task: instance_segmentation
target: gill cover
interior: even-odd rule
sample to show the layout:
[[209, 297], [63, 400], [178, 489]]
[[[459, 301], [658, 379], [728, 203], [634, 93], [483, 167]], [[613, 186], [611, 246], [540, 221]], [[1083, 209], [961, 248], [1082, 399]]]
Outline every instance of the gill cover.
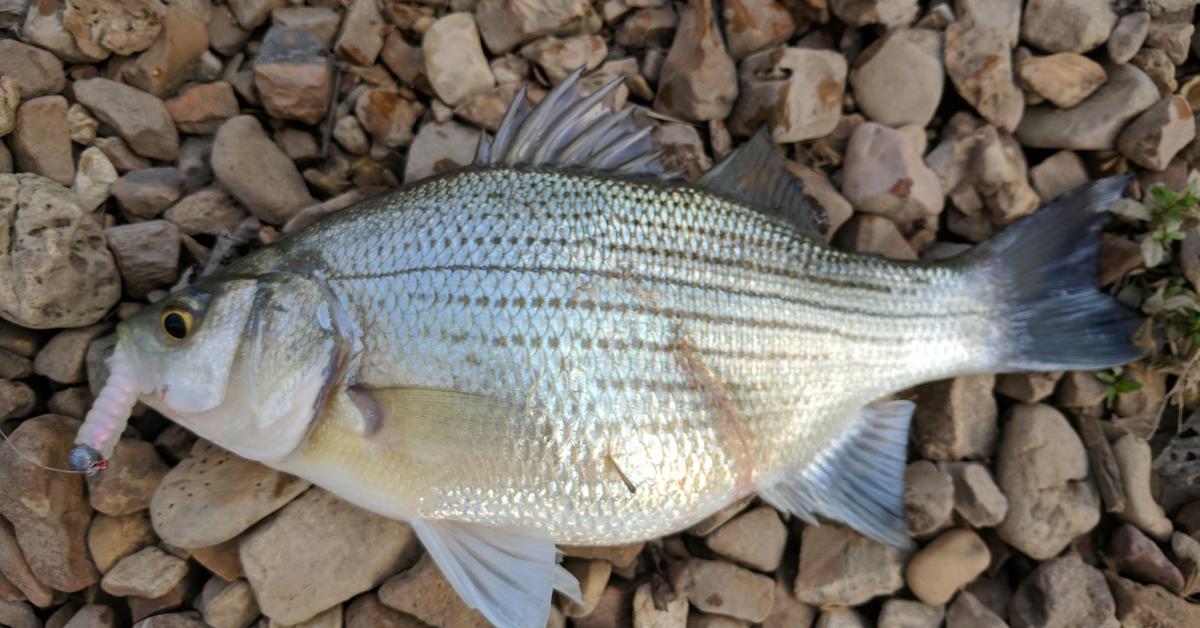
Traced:
[[196, 326], [188, 338], [176, 341], [164, 336], [162, 328], [153, 330], [159, 337], [149, 339], [149, 318], [136, 333], [131, 349], [139, 355], [142, 401], [199, 435], [246, 458], [264, 461], [279, 460], [299, 446], [319, 413], [331, 388], [339, 382], [353, 344], [348, 321], [338, 301], [318, 278], [289, 273], [268, 273], [256, 276], [218, 281], [210, 288], [200, 285], [192, 306], [187, 296], [170, 300], [166, 307], [195, 307]]

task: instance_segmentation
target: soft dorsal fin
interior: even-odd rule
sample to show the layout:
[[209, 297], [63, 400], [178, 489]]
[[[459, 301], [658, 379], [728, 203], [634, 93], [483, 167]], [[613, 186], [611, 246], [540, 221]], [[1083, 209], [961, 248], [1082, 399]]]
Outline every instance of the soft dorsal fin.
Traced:
[[623, 78], [617, 77], [589, 95], [580, 94], [579, 81], [586, 66], [579, 68], [548, 93], [539, 105], [531, 109], [525, 102], [525, 87], [520, 89], [506, 113], [494, 138], [481, 137], [475, 157], [475, 165], [571, 166], [624, 174], [669, 175], [650, 136], [653, 126], [634, 115], [634, 108], [628, 107], [619, 112], [613, 112], [603, 100], [620, 85]]
[[747, 142], [732, 152], [697, 181], [698, 185], [710, 191], [732, 197], [754, 206], [764, 213], [789, 220], [802, 231], [820, 237], [829, 229], [830, 224], [828, 216], [822, 207], [807, 197], [801, 181], [790, 174], [783, 159], [776, 153], [765, 125]]

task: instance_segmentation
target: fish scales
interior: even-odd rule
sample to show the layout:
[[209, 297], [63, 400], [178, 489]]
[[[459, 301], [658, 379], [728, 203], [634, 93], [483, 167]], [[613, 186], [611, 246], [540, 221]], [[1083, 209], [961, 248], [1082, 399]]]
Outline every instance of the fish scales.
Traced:
[[394, 482], [422, 482], [441, 486], [417, 514], [542, 527], [563, 543], [604, 543], [651, 537], [693, 522], [763, 479], [806, 462], [869, 400], [912, 383], [987, 364], [988, 299], [956, 269], [899, 264], [837, 252], [736, 201], [677, 186], [547, 170], [503, 168], [465, 171], [424, 183], [327, 222], [282, 247], [273, 264], [283, 268], [305, 259], [322, 274], [359, 324], [366, 343], [356, 379], [368, 387], [405, 383], [496, 396], [518, 410], [476, 430], [443, 483], [399, 466], [373, 473], [379, 492], [398, 492]]

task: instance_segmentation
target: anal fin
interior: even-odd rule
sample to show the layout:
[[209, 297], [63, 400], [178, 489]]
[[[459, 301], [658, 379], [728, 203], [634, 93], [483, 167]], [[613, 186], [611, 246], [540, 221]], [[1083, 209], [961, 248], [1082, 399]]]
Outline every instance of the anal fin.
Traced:
[[794, 514], [811, 524], [817, 524], [816, 516], [821, 515], [847, 524], [865, 535], [883, 543], [904, 548], [913, 546], [907, 530], [903, 504], [908, 428], [915, 405], [910, 401], [890, 401], [867, 406], [861, 409], [840, 440], [829, 450], [807, 466], [771, 486], [759, 489], [760, 496], [774, 507]]
[[553, 592], [557, 590], [572, 600], [581, 600], [582, 596], [577, 579], [558, 564], [558, 552], [550, 537], [543, 532], [521, 528], [495, 527], [458, 521], [413, 519], [410, 523], [425, 547], [452, 586], [468, 605], [480, 611], [487, 619], [500, 628], [544, 628], [548, 620]]

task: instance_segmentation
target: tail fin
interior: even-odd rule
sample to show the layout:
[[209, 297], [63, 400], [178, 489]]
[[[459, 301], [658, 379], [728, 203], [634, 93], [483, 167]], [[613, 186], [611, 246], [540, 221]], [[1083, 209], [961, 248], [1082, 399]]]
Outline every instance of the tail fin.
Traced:
[[1118, 200], [1131, 178], [1124, 176], [1101, 179], [1066, 193], [1034, 214], [1006, 228], [1001, 234], [967, 254], [984, 267], [991, 281], [999, 282], [1002, 297], [1008, 306], [997, 313], [1008, 330], [1009, 350], [999, 369], [1009, 371], [1091, 370], [1130, 363], [1144, 354], [1130, 340], [1144, 319], [1098, 289], [1100, 232], [1108, 217], [1107, 208]]

